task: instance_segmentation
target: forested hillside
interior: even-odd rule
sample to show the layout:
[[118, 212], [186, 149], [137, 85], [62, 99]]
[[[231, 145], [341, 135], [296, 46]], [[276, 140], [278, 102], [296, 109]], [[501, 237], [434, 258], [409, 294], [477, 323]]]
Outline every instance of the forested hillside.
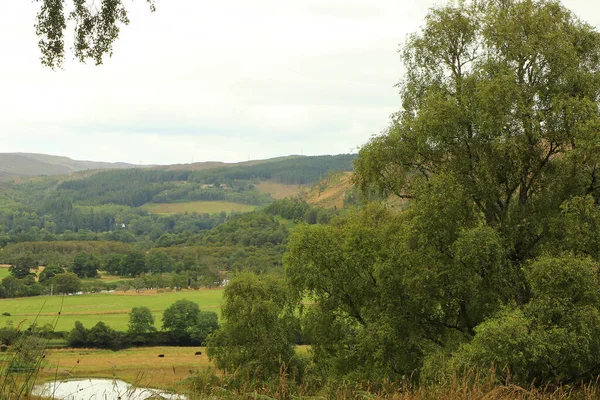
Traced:
[[[132, 279], [139, 278], [136, 284], [151, 287], [189, 287], [214, 286], [235, 270], [283, 274], [282, 260], [291, 230], [299, 223], [327, 223], [335, 211], [314, 207], [299, 199], [276, 200], [265, 190], [255, 188], [309, 188], [325, 177], [351, 170], [354, 155], [311, 157], [287, 157], [243, 165], [202, 169], [158, 168], [110, 170], [69, 176], [43, 177], [4, 183], [0, 189], [0, 262], [20, 266], [22, 273], [7, 277], [6, 285], [0, 283], [0, 297], [29, 296], [46, 293], [55, 282], [52, 277], [70, 270], [82, 279], [97, 277], [97, 271]], [[245, 213], [226, 212], [229, 203], [260, 207], [257, 211]], [[185, 212], [151, 213], [147, 210], [182, 205], [196, 211]], [[30, 278], [29, 271], [40, 265], [48, 267], [38, 281]], [[115, 287], [104, 282], [94, 282], [91, 287], [96, 290]]]

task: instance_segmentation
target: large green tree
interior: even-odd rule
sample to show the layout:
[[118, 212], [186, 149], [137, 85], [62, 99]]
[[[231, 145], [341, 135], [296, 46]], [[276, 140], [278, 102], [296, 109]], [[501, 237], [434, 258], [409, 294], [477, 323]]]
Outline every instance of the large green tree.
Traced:
[[[600, 34], [552, 0], [464, 1], [430, 10], [422, 30], [408, 37], [401, 54], [408, 73], [399, 85], [403, 109], [394, 115], [390, 127], [363, 147], [355, 164], [356, 182], [365, 192], [408, 199], [403, 213], [375, 205], [347, 215], [328, 226], [304, 227], [293, 234], [285, 267], [292, 286], [315, 300], [303, 319], [305, 330], [312, 338], [315, 360], [328, 371], [346, 374], [359, 371], [374, 378], [412, 374], [451, 355], [466, 342], [493, 343], [483, 337], [482, 321], [509, 315], [505, 307], [512, 307], [532, 319], [528, 310], [546, 307], [565, 322], [570, 308], [558, 309], [550, 296], [541, 296], [528, 266], [542, 257], [562, 257], [566, 253], [591, 257], [597, 262], [600, 245], [597, 224], [599, 220], [600, 115], [598, 104], [600, 93]], [[540, 328], [540, 339], [551, 329], [573, 329], [552, 322], [528, 319], [525, 323]], [[562, 354], [578, 354], [579, 360], [588, 360], [567, 347], [547, 346], [548, 358], [557, 359]], [[555, 280], [567, 290], [577, 290], [577, 281], [550, 274], [543, 279]], [[546, 374], [539, 363], [535, 372], [522, 376], [558, 381], [561, 374]], [[567, 260], [537, 263], [537, 270], [579, 261]], [[582, 333], [596, 322], [592, 316], [579, 327]], [[584, 304], [594, 316], [598, 309], [595, 302]], [[494, 358], [464, 357], [460, 359], [490, 361]]]

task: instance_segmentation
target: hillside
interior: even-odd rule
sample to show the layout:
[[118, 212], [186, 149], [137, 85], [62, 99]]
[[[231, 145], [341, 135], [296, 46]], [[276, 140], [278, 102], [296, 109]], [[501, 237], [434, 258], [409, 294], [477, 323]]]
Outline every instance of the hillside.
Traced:
[[[30, 177], [0, 184], [0, 242], [19, 242], [37, 240], [87, 240], [92, 237], [128, 242], [135, 241], [136, 237], [143, 236], [155, 241], [165, 234], [199, 233], [222, 223], [226, 215], [253, 210], [270, 204], [278, 199], [296, 197], [298, 193], [314, 186], [322, 189], [309, 200], [318, 207], [341, 208], [344, 202], [345, 188], [349, 186], [347, 175], [334, 187], [323, 188], [324, 183], [318, 183], [325, 177], [333, 177], [352, 170], [353, 153], [331, 156], [294, 156], [239, 164], [192, 170], [159, 167], [82, 171], [65, 175]], [[78, 165], [66, 160], [53, 159], [56, 163], [49, 171], [74, 168]], [[13, 154], [13, 158], [28, 159], [28, 165], [43, 165], [48, 156], [27, 157]], [[166, 236], [162, 244], [174, 242]], [[178, 236], [175, 243], [184, 240]]]
[[79, 171], [103, 169], [119, 169], [136, 167], [136, 165], [124, 163], [116, 163], [76, 160], [67, 157], [42, 154], [28, 153], [0, 153], [0, 180], [5, 181], [11, 180], [20, 177], [24, 177], [44, 175], [61, 175]]
[[339, 209], [343, 208], [348, 191], [352, 190], [353, 186], [351, 181], [352, 173], [350, 172], [345, 172], [341, 173], [333, 174], [325, 178], [316, 184], [308, 191], [303, 194], [302, 199], [306, 201], [307, 203], [318, 207], [327, 208], [335, 208]]
[[169, 170], [169, 171], [184, 170], [189, 170], [193, 171], [218, 168], [237, 167], [245, 167], [274, 162], [298, 158], [303, 156], [293, 155], [285, 156], [259, 160], [251, 160], [247, 161], [230, 163], [215, 161], [197, 162], [193, 163], [165, 165], [157, 166], [156, 169]]

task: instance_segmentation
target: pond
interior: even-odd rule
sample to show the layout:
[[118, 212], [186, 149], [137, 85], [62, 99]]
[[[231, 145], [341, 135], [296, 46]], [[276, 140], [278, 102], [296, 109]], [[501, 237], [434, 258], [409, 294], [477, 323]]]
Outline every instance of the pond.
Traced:
[[126, 382], [120, 380], [106, 379], [81, 379], [77, 380], [73, 380], [51, 381], [34, 387], [33, 394], [39, 396], [44, 396], [59, 400], [136, 400], [155, 399], [178, 400], [187, 400], [187, 396], [172, 394], [158, 389], [142, 388], [133, 386]]

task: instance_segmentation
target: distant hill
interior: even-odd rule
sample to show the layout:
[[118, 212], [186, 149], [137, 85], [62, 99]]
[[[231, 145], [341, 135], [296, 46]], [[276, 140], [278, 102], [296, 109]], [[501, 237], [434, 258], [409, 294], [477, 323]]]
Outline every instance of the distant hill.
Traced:
[[211, 161], [182, 164], [162, 165], [156, 166], [156, 169], [175, 171], [181, 170], [194, 171], [208, 169], [235, 167], [242, 167], [253, 166], [268, 163], [294, 159], [304, 157], [297, 155], [277, 157], [268, 159], [243, 161], [243, 162], [228, 163], [216, 161]]
[[5, 181], [14, 179], [20, 177], [27, 177], [43, 175], [61, 175], [79, 171], [105, 169], [119, 169], [137, 167], [137, 165], [119, 162], [115, 163], [75, 160], [67, 157], [42, 154], [28, 153], [0, 153], [0, 181]]

